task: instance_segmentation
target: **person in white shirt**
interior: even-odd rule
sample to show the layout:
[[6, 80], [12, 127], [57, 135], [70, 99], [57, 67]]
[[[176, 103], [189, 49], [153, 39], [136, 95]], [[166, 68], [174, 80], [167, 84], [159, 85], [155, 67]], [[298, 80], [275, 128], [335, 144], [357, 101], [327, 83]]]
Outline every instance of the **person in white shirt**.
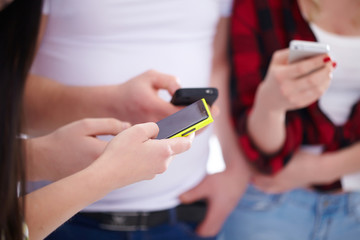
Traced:
[[[228, 75], [226, 52], [227, 19], [230, 15], [231, 1], [212, 0], [186, 1], [145, 0], [133, 1], [118, 0], [90, 1], [81, 0], [75, 1], [65, 0], [63, 1], [48, 1], [44, 17], [46, 26], [39, 50], [32, 68], [33, 75], [29, 79], [26, 90], [26, 118], [32, 128], [28, 132], [34, 135], [41, 134], [57, 126], [76, 119], [86, 117], [113, 117], [133, 123], [148, 121], [156, 121], [179, 109], [169, 104], [169, 95], [160, 91], [161, 98], [156, 94], [163, 88], [173, 95], [176, 84], [172, 76], [176, 76], [182, 87], [203, 87], [209, 85], [211, 79], [214, 86], [219, 87], [220, 96], [217, 104], [222, 108], [227, 105], [225, 88]], [[140, 236], [144, 239], [150, 236], [154, 239], [198, 239], [200, 235], [204, 237], [215, 236], [242, 193], [248, 176], [246, 168], [241, 161], [232, 161], [243, 157], [238, 150], [234, 153], [230, 144], [222, 143], [227, 170], [222, 173], [207, 176], [206, 167], [209, 150], [208, 141], [211, 134], [211, 127], [195, 137], [191, 150], [175, 158], [165, 173], [150, 181], [144, 181], [113, 191], [101, 200], [86, 208], [53, 234], [48, 239], [112, 239], [116, 236]], [[223, 124], [221, 134], [232, 133], [227, 130], [231, 126], [225, 114], [220, 114], [218, 122]], [[180, 201], [188, 203], [204, 198], [209, 205], [204, 222], [204, 207], [202, 203], [183, 206]], [[225, 188], [227, 181], [236, 181], [243, 187]], [[228, 109], [221, 109], [226, 113]]]
[[[35, 53], [36, 43], [41, 16], [42, 0], [16, 0], [12, 1], [0, 1], [0, 116], [0, 200], [1, 204], [0, 219], [0, 240], [44, 239], [52, 231], [81, 209], [102, 197], [107, 193], [113, 190], [142, 180], [151, 179], [156, 175], [165, 171], [173, 155], [187, 150], [191, 144], [192, 137], [155, 140], [160, 128], [154, 123], [144, 123], [133, 126], [115, 119], [87, 119], [76, 121], [61, 128], [48, 135], [36, 138], [24, 139], [22, 133], [24, 122], [22, 123], [23, 91], [28, 73]], [[75, 161], [89, 157], [97, 161], [75, 173], [66, 171], [56, 164], [62, 161], [51, 161], [52, 158], [61, 158]], [[58, 181], [38, 190], [25, 195], [25, 179], [45, 179], [49, 177]], [[95, 137], [99, 134], [108, 134], [116, 136], [108, 143]], [[56, 166], [43, 172], [45, 163], [49, 162]]]

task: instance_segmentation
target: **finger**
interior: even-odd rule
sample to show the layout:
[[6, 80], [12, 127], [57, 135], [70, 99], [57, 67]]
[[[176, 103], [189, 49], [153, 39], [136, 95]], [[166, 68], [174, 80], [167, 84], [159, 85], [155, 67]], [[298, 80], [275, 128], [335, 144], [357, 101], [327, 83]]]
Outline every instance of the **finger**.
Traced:
[[286, 76], [289, 78], [297, 78], [322, 68], [325, 67], [326, 63], [332, 65], [331, 60], [327, 54], [323, 54], [314, 57], [296, 62], [288, 65], [287, 69], [286, 70]]
[[84, 119], [76, 122], [72, 125], [73, 131], [77, 131], [81, 134], [86, 135], [116, 135], [126, 129], [130, 127], [130, 123], [117, 120], [118, 119], [110, 118], [93, 118], [91, 119]]
[[174, 94], [176, 90], [180, 88], [180, 85], [178, 79], [174, 76], [162, 73], [152, 70], [153, 77], [152, 78], [151, 77], [153, 86], [158, 89], [165, 89], [170, 93], [168, 94], [172, 95]]
[[152, 105], [154, 106], [152, 109], [152, 115], [156, 116], [156, 120], [155, 118], [154, 121], [158, 121], [182, 109], [182, 107], [175, 106], [169, 102], [164, 100], [163, 99], [159, 97], [159, 98], [153, 100]]
[[207, 213], [203, 222], [198, 226], [197, 231], [198, 235], [205, 237], [215, 236], [220, 230], [227, 216], [227, 212], [224, 212], [224, 206], [215, 206], [215, 204], [214, 204], [209, 203], [208, 206]]
[[127, 130], [127, 133], [129, 136], [131, 138], [138, 141], [144, 142], [150, 139], [156, 138], [157, 134], [158, 136], [159, 128], [156, 123], [152, 122], [148, 122], [148, 123], [137, 124]]
[[221, 111], [219, 107], [217, 105], [213, 105], [210, 110], [211, 112], [212, 117], [215, 118], [219, 115]]
[[293, 81], [292, 82], [293, 86], [292, 87], [297, 90], [296, 91], [300, 92], [307, 91], [313, 89], [318, 90], [322, 93], [328, 88], [332, 75], [332, 69], [331, 65], [325, 65], [327, 66], [323, 68], [308, 75], [306, 75]]
[[187, 151], [191, 147], [195, 134], [193, 133], [186, 137], [177, 137], [169, 139], [160, 140], [168, 143], [173, 153], [174, 154], [178, 154]]
[[330, 72], [325, 70], [327, 69], [323, 69], [315, 74], [311, 78], [310, 76], [306, 79], [302, 80], [308, 83], [307, 86], [303, 85], [301, 90], [299, 85], [299, 91], [295, 94], [293, 96], [293, 101], [296, 102], [302, 102], [306, 101], [306, 105], [308, 105], [318, 100], [325, 92], [328, 88], [330, 84], [331, 80]]
[[289, 54], [289, 50], [287, 47], [286, 49], [282, 49], [275, 51], [272, 57], [272, 64], [278, 64], [282, 65], [287, 64]]

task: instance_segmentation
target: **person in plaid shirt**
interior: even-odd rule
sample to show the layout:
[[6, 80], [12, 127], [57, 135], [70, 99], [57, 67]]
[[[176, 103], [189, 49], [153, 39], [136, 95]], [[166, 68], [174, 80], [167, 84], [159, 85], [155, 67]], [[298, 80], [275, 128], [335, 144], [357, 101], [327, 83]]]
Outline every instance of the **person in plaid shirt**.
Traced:
[[[344, 1], [328, 0], [237, 0], [234, 4], [231, 29], [233, 70], [232, 93], [232, 108], [233, 120], [238, 136], [238, 142], [249, 162], [259, 174], [255, 174], [252, 184], [224, 226], [220, 239], [356, 239], [360, 236], [360, 194], [350, 191], [344, 191], [339, 180], [344, 175], [360, 171], [360, 101], [360, 2], [349, 0]], [[289, 51], [287, 47], [292, 39], [323, 42], [331, 46], [331, 56], [321, 55], [291, 64], [287, 62]]]

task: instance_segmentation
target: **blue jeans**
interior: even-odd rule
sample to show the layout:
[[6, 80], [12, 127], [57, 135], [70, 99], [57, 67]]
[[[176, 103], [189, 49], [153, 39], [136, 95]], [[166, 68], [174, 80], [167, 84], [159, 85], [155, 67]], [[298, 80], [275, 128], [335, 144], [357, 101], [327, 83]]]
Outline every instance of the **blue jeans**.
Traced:
[[114, 231], [101, 229], [97, 221], [80, 215], [76, 215], [68, 221], [46, 238], [46, 240], [204, 240], [202, 239], [211, 240], [215, 240], [216, 237], [205, 238], [197, 236], [195, 232], [196, 224], [176, 221], [176, 218], [169, 223], [157, 226], [145, 231], [140, 230], [138, 231]]
[[219, 235], [218, 240], [360, 240], [360, 193], [332, 194], [325, 194], [303, 189], [299, 189], [283, 194], [266, 194], [256, 189], [252, 186], [250, 186], [236, 208], [226, 221], [222, 231]]

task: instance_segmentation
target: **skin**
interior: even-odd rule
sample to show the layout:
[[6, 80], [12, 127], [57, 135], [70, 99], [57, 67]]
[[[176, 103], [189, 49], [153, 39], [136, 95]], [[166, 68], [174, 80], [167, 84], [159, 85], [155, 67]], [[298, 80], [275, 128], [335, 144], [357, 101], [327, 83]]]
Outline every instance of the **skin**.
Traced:
[[[174, 76], [163, 74], [153, 70], [149, 70], [122, 84], [103, 86], [67, 86], [39, 76], [31, 75], [28, 79], [25, 90], [25, 120], [27, 128], [27, 133], [33, 136], [37, 136], [45, 134], [63, 125], [82, 118], [111, 117], [127, 121], [133, 124], [150, 121], [157, 121], [181, 109], [176, 107], [160, 98], [156, 93], [161, 89], [165, 89], [172, 95], [180, 86]], [[137, 97], [139, 94], [148, 101], [143, 101]]]
[[[250, 115], [249, 114], [248, 128], [250, 135], [258, 147], [265, 152], [270, 154], [279, 150], [284, 143], [286, 137], [285, 122], [286, 112], [308, 106], [320, 98], [329, 86], [333, 69], [332, 61], [324, 62], [328, 55], [322, 55], [290, 64], [287, 63], [289, 49], [275, 51], [269, 67], [268, 72], [263, 82], [260, 84], [256, 93], [255, 102]], [[319, 68], [321, 69], [309, 74], [308, 73]]]
[[180, 200], [184, 203], [190, 203], [199, 200], [206, 200], [208, 205], [207, 213], [204, 220], [197, 229], [197, 234], [203, 237], [208, 237], [216, 235], [220, 230], [224, 222], [228, 216], [235, 207], [246, 188], [250, 175], [250, 171], [247, 165], [244, 157], [236, 142], [235, 130], [233, 128], [230, 120], [228, 84], [229, 78], [229, 65], [227, 53], [228, 31], [228, 19], [223, 18], [219, 21], [218, 26], [217, 33], [214, 40], [214, 50], [212, 74], [211, 81], [211, 85], [218, 88], [219, 96], [214, 106], [219, 108], [221, 112], [214, 121], [216, 134], [219, 140], [222, 150], [224, 161], [226, 165], [226, 169], [222, 172], [206, 176], [197, 186], [184, 193], [180, 196]]
[[[159, 140], [152, 139], [157, 136], [159, 129], [155, 123], [146, 123], [133, 126], [117, 134], [107, 145], [103, 153], [94, 162], [84, 169], [29, 194], [24, 197], [26, 222], [29, 228], [30, 239], [43, 239], [73, 215], [88, 205], [100, 199], [113, 190], [143, 180], [149, 180], [166, 170], [171, 160], [174, 155], [185, 151], [190, 148], [194, 135], [178, 138]], [[96, 120], [93, 124], [103, 124], [103, 122]], [[73, 126], [68, 126], [71, 128], [77, 128]]]
[[[176, 77], [171, 75], [161, 73], [154, 70], [149, 70], [121, 84], [101, 86], [70, 86], [59, 83], [53, 80], [36, 75], [29, 75], [26, 83], [24, 97], [24, 115], [25, 129], [26, 133], [32, 136], [40, 136], [48, 133], [70, 122], [85, 118], [93, 118], [110, 117], [136, 124], [150, 121], [155, 122], [181, 109], [180, 107], [176, 107], [158, 96], [158, 91], [162, 89], [167, 91], [171, 96], [180, 86]], [[46, 30], [48, 17], [44, 14], [41, 21], [38, 45], [39, 46]], [[144, 101], [138, 98], [139, 95], [148, 100]]]
[[[360, 164], [358, 158], [360, 151], [359, 142], [348, 147], [329, 153], [323, 153], [318, 155], [302, 152], [295, 153], [289, 164], [280, 172], [272, 176], [256, 175], [253, 179], [254, 184], [259, 188], [266, 192], [273, 193], [278, 193], [288, 191], [300, 187], [308, 187], [314, 184], [326, 184], [334, 181], [347, 174], [351, 174], [360, 170]], [[251, 131], [251, 135], [258, 146], [266, 152], [270, 153], [274, 152], [282, 147], [285, 135], [284, 116], [287, 110], [297, 109], [296, 104], [301, 104], [297, 107], [307, 106], [305, 102], [294, 101], [295, 105], [288, 104], [293, 101], [284, 101], [285, 105], [272, 103], [266, 95], [266, 87], [260, 86], [257, 93], [255, 106], [249, 120], [252, 121], [248, 126]], [[322, 0], [318, 1], [320, 11], [315, 9], [310, 0], [299, 0], [298, 2], [305, 17], [311, 18], [313, 23], [325, 30], [335, 34], [347, 36], [360, 36], [360, 17], [359, 13], [360, 5], [360, 1], [356, 0], [347, 0], [343, 1], [329, 0]], [[320, 84], [319, 98], [329, 78], [325, 73], [321, 74], [317, 73], [318, 83], [323, 82], [324, 85]], [[290, 89], [289, 84], [277, 89], [288, 90], [278, 92], [279, 94], [286, 92]], [[322, 71], [331, 71], [330, 61]], [[262, 105], [262, 108], [270, 107], [270, 110], [261, 109], [261, 104], [265, 104], [267, 98], [270, 105]], [[260, 116], [267, 117], [268, 121], [263, 121], [259, 125]], [[266, 140], [264, 141], [260, 139], [261, 127]], [[320, 65], [320, 59], [313, 58], [308, 61], [317, 61]], [[267, 75], [270, 76], [275, 67], [271, 70], [272, 64]], [[279, 97], [290, 96], [291, 94], [284, 94]], [[281, 83], [282, 78], [280, 77], [277, 82]], [[315, 93], [309, 96], [316, 96]], [[274, 73], [273, 76], [279, 76]], [[269, 141], [272, 136], [272, 142]]]
[[102, 141], [95, 136], [100, 135], [116, 135], [120, 132], [130, 127], [129, 123], [110, 118], [108, 119], [85, 119], [74, 122], [60, 128], [50, 134], [35, 138], [30, 139], [25, 141], [27, 157], [27, 178], [34, 181], [43, 180], [55, 181], [75, 173], [83, 169], [88, 166], [102, 154], [108, 142]]

